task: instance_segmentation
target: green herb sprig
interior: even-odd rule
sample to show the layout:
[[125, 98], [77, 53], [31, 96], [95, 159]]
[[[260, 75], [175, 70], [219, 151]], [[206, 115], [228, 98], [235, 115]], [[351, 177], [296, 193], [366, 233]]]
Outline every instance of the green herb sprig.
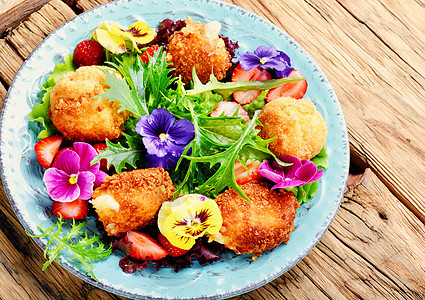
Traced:
[[55, 225], [53, 225], [46, 229], [41, 224], [37, 227], [42, 233], [38, 235], [31, 235], [27, 233], [31, 238], [43, 238], [47, 239], [46, 247], [44, 250], [44, 257], [49, 259], [44, 264], [42, 270], [44, 271], [54, 260], [58, 261], [59, 256], [68, 250], [73, 255], [72, 259], [79, 261], [92, 278], [97, 281], [97, 279], [92, 270], [93, 262], [98, 261], [110, 256], [112, 252], [111, 248], [105, 249], [105, 245], [100, 240], [100, 236], [96, 235], [89, 237], [86, 231], [81, 230], [85, 227], [87, 222], [77, 223], [73, 220], [70, 230], [68, 231], [63, 228], [64, 221], [60, 217]]

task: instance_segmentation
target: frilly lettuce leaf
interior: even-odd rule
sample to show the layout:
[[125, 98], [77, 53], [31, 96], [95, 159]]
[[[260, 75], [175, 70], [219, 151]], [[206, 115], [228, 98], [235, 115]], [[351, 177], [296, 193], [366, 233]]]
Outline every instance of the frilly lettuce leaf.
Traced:
[[35, 105], [32, 110], [28, 115], [29, 121], [35, 121], [41, 123], [43, 129], [37, 137], [40, 139], [45, 138], [52, 135], [56, 133], [57, 131], [47, 114], [48, 109], [50, 104], [50, 89], [56, 84], [57, 80], [66, 74], [71, 71], [75, 71], [75, 67], [73, 63], [72, 54], [68, 54], [64, 59], [64, 63], [56, 63], [52, 73], [47, 76], [47, 79], [42, 86], [40, 90], [39, 97], [41, 99], [41, 103]]

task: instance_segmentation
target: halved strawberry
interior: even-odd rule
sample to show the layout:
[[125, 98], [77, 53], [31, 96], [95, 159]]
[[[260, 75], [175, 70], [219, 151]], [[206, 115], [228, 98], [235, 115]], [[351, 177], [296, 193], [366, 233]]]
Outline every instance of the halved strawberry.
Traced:
[[247, 160], [246, 165], [248, 169], [247, 171], [244, 166], [237, 160], [235, 164], [235, 169], [234, 171], [237, 184], [241, 185], [262, 177], [258, 172], [258, 167], [262, 164], [260, 163], [262, 162], [258, 161], [251, 162], [251, 160]]
[[105, 61], [105, 55], [103, 47], [100, 43], [94, 40], [84, 40], [78, 44], [74, 50], [73, 55], [73, 60], [75, 64], [79, 67], [81, 66], [100, 65]]
[[[99, 151], [102, 151], [106, 149], [107, 147], [106, 143], [98, 143], [94, 145], [93, 144], [94, 149], [99, 153]], [[100, 160], [100, 170], [105, 171], [103, 172], [108, 172], [109, 170], [107, 166], [107, 162], [106, 158], [104, 158]]]
[[176, 257], [181, 256], [187, 253], [190, 250], [187, 250], [176, 247], [170, 243], [168, 239], [161, 233], [158, 236], [158, 241], [168, 252], [170, 256]]
[[[240, 64], [238, 64], [233, 72], [232, 77], [232, 82], [240, 81], [241, 80], [248, 81], [252, 81], [269, 80], [272, 78], [270, 74], [267, 70], [262, 70], [259, 68], [253, 68], [248, 71], [246, 71], [242, 68]], [[234, 98], [239, 104], [243, 105], [248, 104], [255, 100], [260, 94], [262, 90], [250, 90], [252, 91], [242, 92], [240, 91], [232, 93]]]
[[[305, 95], [307, 88], [307, 80], [297, 81], [298, 82], [288, 83], [283, 85], [272, 89], [268, 92], [265, 99], [269, 102], [275, 99], [282, 97], [291, 97], [297, 99], [301, 99]], [[290, 77], [306, 77], [299, 71], [295, 69], [287, 76]]]
[[53, 214], [59, 217], [60, 215], [64, 219], [82, 219], [86, 217], [88, 213], [89, 208], [88, 207], [88, 200], [83, 200], [77, 199], [71, 202], [64, 202], [54, 201], [52, 208], [52, 210]]
[[149, 61], [149, 57], [153, 57], [155, 52], [159, 49], [159, 46], [155, 45], [150, 47], [145, 51], [145, 52], [140, 55], [142, 61], [147, 64]]
[[56, 154], [52, 164], [51, 166], [54, 167], [59, 156], [63, 151], [68, 150], [73, 150], [73, 148], [71, 147], [67, 147], [63, 148], [56, 153], [58, 154]]
[[39, 164], [46, 169], [51, 167], [53, 161], [55, 156], [59, 150], [60, 147], [64, 138], [63, 136], [59, 135], [55, 135], [40, 140], [35, 144], [34, 149], [36, 154], [36, 158]]
[[238, 114], [238, 116], [247, 120], [249, 120], [249, 116], [245, 109], [239, 104], [235, 102], [231, 101], [222, 101], [218, 102], [217, 107], [211, 112], [210, 117], [219, 117], [223, 112], [225, 116], [233, 116], [235, 113], [237, 109], [239, 109]]
[[131, 248], [130, 257], [140, 260], [158, 260], [168, 255], [168, 251], [163, 248], [156, 240], [144, 233], [139, 232], [135, 231], [128, 231], [127, 234], [127, 240], [132, 243]]

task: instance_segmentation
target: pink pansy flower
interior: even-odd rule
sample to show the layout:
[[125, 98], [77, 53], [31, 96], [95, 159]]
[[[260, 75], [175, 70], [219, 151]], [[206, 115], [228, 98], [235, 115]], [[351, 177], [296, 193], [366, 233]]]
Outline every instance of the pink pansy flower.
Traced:
[[323, 168], [318, 170], [316, 165], [312, 162], [307, 160], [303, 160], [301, 161], [296, 157], [288, 155], [284, 155], [279, 157], [279, 159], [286, 163], [291, 163], [291, 165], [283, 167], [274, 161], [271, 167], [268, 161], [263, 162], [260, 166], [258, 170], [259, 174], [264, 177], [276, 183], [271, 189], [299, 186], [319, 180], [322, 176], [324, 172]]
[[71, 202], [78, 198], [82, 200], [87, 200], [92, 197], [93, 187], [100, 186], [108, 175], [99, 169], [99, 162], [91, 166], [90, 163], [97, 154], [96, 150], [89, 144], [82, 142], [77, 142], [73, 144], [73, 150], [64, 150], [59, 156], [54, 166], [46, 170], [43, 177], [48, 193], [53, 200], [63, 202]]

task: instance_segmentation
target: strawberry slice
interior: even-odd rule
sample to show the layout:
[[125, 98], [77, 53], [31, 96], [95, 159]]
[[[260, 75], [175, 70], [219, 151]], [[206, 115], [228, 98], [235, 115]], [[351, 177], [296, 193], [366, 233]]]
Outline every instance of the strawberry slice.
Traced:
[[140, 260], [158, 260], [168, 255], [168, 251], [163, 248], [156, 240], [144, 233], [139, 232], [135, 231], [128, 231], [127, 234], [127, 241], [131, 242], [131, 248], [130, 257]]
[[56, 153], [58, 154], [56, 154], [52, 164], [51, 166], [54, 167], [56, 163], [58, 158], [63, 151], [68, 150], [73, 150], [73, 148], [71, 147], [66, 147], [64, 148], [63, 148]]
[[74, 50], [73, 55], [73, 60], [75, 64], [79, 67], [83, 66], [98, 65], [102, 65], [105, 60], [105, 55], [103, 47], [100, 43], [94, 40], [84, 40], [78, 44]]
[[[259, 68], [253, 68], [248, 71], [246, 71], [242, 68], [240, 64], [238, 64], [233, 72], [232, 77], [232, 82], [240, 81], [241, 80], [248, 81], [252, 81], [269, 80], [272, 78], [270, 74], [267, 70], [262, 70]], [[249, 90], [251, 91], [244, 92], [240, 91], [232, 93], [235, 100], [242, 105], [248, 104], [255, 100], [260, 94], [262, 90]]]
[[66, 202], [54, 201], [52, 208], [52, 211], [55, 216], [62, 216], [63, 219], [82, 219], [86, 217], [88, 213], [89, 208], [88, 207], [88, 200], [83, 200], [77, 199], [71, 202]]
[[162, 234], [160, 233], [158, 236], [158, 241], [161, 245], [161, 246], [167, 250], [170, 256], [176, 257], [181, 256], [187, 253], [190, 250], [187, 250], [176, 247], [170, 243], [168, 239]]
[[46, 169], [51, 167], [53, 161], [63, 141], [64, 137], [60, 135], [55, 135], [40, 140], [35, 144], [34, 149], [36, 154], [36, 158], [39, 164]]
[[153, 57], [155, 52], [159, 49], [159, 47], [158, 45], [154, 45], [154, 46], [149, 47], [145, 52], [140, 55], [142, 61], [146, 64], [149, 62], [149, 57]]
[[222, 101], [218, 102], [217, 107], [211, 112], [210, 117], [218, 117], [222, 115], [224, 113], [225, 116], [233, 116], [235, 113], [237, 109], [239, 109], [238, 114], [238, 116], [246, 120], [249, 120], [249, 116], [245, 109], [239, 104], [235, 102], [231, 101]]
[[[94, 145], [93, 146], [93, 147], [97, 152], [99, 155], [99, 151], [104, 151], [107, 147], [106, 143], [98, 143]], [[103, 172], [108, 172], [109, 170], [107, 166], [107, 160], [108, 159], [104, 158], [100, 160], [100, 170], [105, 171]]]
[[[265, 99], [269, 102], [275, 99], [282, 97], [291, 97], [297, 99], [301, 99], [305, 95], [307, 88], [307, 80], [297, 81], [298, 82], [288, 83], [283, 85], [272, 89], [268, 92]], [[299, 71], [295, 69], [287, 76], [290, 77], [306, 77]]]
[[258, 168], [261, 164], [261, 162], [260, 161], [256, 161], [252, 162], [248, 159], [246, 163], [246, 167], [249, 169], [247, 171], [244, 166], [237, 160], [235, 164], [235, 169], [234, 171], [237, 184], [241, 185], [262, 177], [258, 172]]

